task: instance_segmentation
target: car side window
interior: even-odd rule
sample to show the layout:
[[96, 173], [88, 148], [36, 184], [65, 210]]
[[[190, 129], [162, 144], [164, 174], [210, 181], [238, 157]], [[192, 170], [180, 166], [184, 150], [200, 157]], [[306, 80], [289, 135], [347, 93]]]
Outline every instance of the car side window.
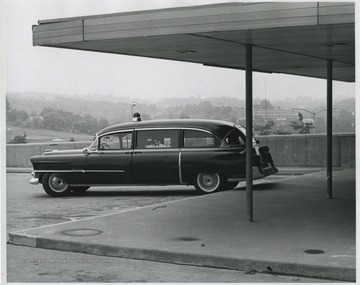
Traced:
[[105, 135], [99, 138], [99, 149], [104, 150], [117, 150], [130, 149], [132, 146], [132, 132], [125, 132], [123, 133], [117, 133], [113, 134]]
[[207, 147], [217, 147], [221, 145], [221, 143], [219, 139], [213, 135], [207, 132], [195, 130], [184, 130], [184, 147], [186, 148]]
[[239, 132], [240, 131], [233, 130], [227, 135], [225, 139], [225, 143], [230, 146], [241, 146], [245, 145], [245, 141], [244, 140], [241, 136]]
[[177, 130], [141, 130], [137, 131], [137, 139], [136, 148], [178, 148], [179, 142], [179, 131]]

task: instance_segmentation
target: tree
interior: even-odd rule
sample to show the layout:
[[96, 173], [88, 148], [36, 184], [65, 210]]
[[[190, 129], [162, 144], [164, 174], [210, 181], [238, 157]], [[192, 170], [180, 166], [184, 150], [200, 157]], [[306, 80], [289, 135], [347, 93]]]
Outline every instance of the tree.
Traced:
[[100, 118], [97, 124], [98, 126], [98, 128], [96, 129], [100, 130], [108, 126], [109, 126], [109, 124], [108, 120], [104, 118]]
[[263, 109], [273, 110], [277, 108], [273, 105], [272, 105], [270, 101], [265, 99], [266, 100], [262, 100], [260, 103], [260, 108]]
[[272, 133], [271, 130], [272, 126], [276, 125], [275, 124], [274, 121], [269, 121], [271, 120], [267, 121], [266, 122], [264, 126], [256, 125], [254, 127], [254, 131], [258, 131], [259, 133], [259, 135], [268, 135]]
[[310, 129], [314, 128], [314, 126], [312, 123], [308, 122], [304, 122], [304, 120], [303, 116], [301, 112], [299, 112], [298, 115], [298, 121], [291, 121], [290, 125], [291, 125], [292, 128], [297, 131], [299, 130], [299, 133], [302, 134], [308, 134], [310, 133]]
[[334, 132], [338, 133], [343, 132], [355, 132], [355, 117], [354, 113], [349, 112], [345, 110], [341, 110], [338, 112], [338, 116], [335, 118], [334, 119]]

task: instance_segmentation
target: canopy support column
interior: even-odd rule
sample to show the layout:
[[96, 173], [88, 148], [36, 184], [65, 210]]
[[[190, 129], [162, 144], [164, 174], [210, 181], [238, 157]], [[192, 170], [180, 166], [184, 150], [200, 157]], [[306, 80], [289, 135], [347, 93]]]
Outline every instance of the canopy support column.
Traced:
[[333, 134], [332, 130], [333, 124], [333, 88], [332, 84], [333, 78], [333, 67], [332, 60], [328, 60], [327, 63], [327, 179], [326, 177], [327, 185], [327, 195], [329, 199], [332, 199], [332, 142]]
[[253, 108], [252, 71], [252, 45], [246, 45], [246, 101], [246, 162], [246, 211], [250, 222], [253, 222], [253, 183], [252, 160], [253, 160], [252, 156], [253, 140], [252, 142], [253, 134], [253, 111], [252, 106]]

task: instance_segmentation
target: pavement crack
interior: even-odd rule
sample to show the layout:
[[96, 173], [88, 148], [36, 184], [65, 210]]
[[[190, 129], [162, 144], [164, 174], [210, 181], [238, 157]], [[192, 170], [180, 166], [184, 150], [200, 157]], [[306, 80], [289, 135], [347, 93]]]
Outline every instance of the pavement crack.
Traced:
[[166, 205], [162, 206], [159, 206], [151, 209], [154, 210], [162, 208], [166, 208], [168, 206]]

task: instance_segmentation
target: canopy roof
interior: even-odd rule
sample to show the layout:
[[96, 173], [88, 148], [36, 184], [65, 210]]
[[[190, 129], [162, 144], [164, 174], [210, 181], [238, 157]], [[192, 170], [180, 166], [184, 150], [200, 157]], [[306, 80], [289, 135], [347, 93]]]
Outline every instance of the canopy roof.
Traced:
[[355, 3], [313, 2], [278, 2], [276, 3], [233, 3], [142, 11], [39, 21], [38, 25], [33, 26], [33, 45], [130, 55], [198, 63], [206, 65], [237, 69], [245, 69], [245, 44], [253, 44], [253, 70], [262, 72], [290, 74], [320, 78], [326, 78], [327, 59], [333, 60], [333, 80], [355, 82]]

